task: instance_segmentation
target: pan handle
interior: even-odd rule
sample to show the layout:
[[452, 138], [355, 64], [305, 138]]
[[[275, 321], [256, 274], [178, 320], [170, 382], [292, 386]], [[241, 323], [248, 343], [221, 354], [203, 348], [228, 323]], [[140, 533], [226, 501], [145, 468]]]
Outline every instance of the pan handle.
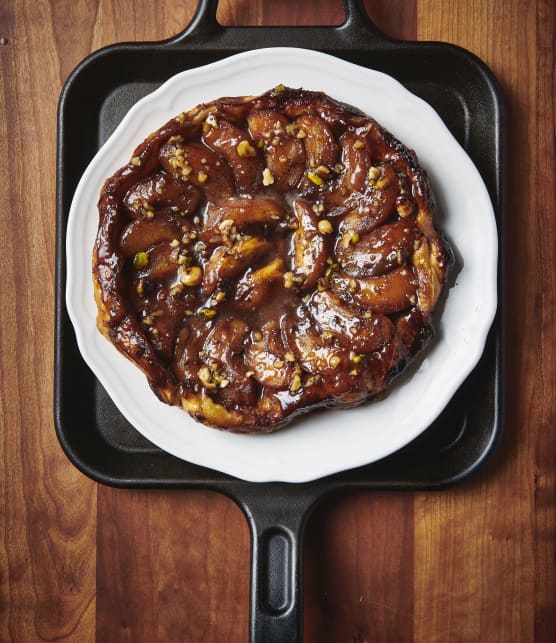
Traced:
[[394, 41], [376, 27], [369, 17], [364, 5], [364, 0], [342, 0], [346, 18], [340, 26], [303, 26], [299, 27], [283, 26], [259, 27], [255, 26], [223, 27], [217, 20], [218, 0], [199, 0], [196, 11], [189, 25], [181, 32], [166, 42], [170, 46], [179, 45], [185, 42], [194, 43], [197, 48], [207, 46], [237, 49], [239, 42], [245, 42], [248, 49], [269, 46], [302, 46], [306, 42], [311, 42], [313, 48], [325, 50], [348, 47], [369, 42], [386, 44]]
[[248, 491], [235, 499], [247, 516], [251, 533], [250, 637], [250, 643], [303, 643], [302, 546], [304, 529], [307, 518], [315, 503], [316, 495], [288, 485], [273, 485], [271, 490], [258, 489], [252, 493]]

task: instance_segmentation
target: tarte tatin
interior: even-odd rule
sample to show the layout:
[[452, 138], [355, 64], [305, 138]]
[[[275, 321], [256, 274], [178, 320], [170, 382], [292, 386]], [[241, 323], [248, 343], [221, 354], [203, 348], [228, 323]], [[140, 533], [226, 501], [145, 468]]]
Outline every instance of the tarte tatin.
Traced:
[[396, 377], [433, 336], [432, 314], [441, 293], [452, 256], [448, 245], [435, 228], [433, 201], [427, 177], [413, 153], [370, 117], [323, 94], [280, 86], [260, 96], [224, 98], [201, 105], [170, 120], [138, 146], [129, 162], [106, 181], [99, 198], [99, 227], [93, 254], [93, 273], [99, 330], [145, 373], [154, 392], [164, 402], [181, 407], [199, 421], [212, 427], [241, 432], [271, 432], [300, 414], [320, 407], [350, 407], [383, 395]]

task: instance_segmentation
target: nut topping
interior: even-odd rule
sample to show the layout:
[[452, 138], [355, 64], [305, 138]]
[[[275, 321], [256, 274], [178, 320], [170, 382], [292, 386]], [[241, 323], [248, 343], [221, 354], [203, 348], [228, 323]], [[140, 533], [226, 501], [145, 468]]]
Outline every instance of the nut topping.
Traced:
[[181, 113], [152, 134], [130, 154], [130, 162], [106, 181], [99, 200], [100, 221], [94, 250], [93, 273], [100, 331], [143, 370], [156, 394], [166, 403], [180, 406], [202, 423], [231, 431], [266, 432], [278, 429], [301, 413], [322, 406], [354, 406], [383, 394], [396, 376], [432, 336], [432, 315], [445, 283], [452, 254], [434, 226], [431, 190], [415, 156], [371, 118], [320, 93], [280, 87], [258, 97], [223, 98]]

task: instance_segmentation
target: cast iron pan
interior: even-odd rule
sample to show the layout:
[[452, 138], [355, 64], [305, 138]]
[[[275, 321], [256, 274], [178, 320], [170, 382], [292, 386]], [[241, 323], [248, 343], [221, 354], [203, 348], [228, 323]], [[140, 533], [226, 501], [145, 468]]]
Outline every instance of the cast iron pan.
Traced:
[[191, 24], [173, 39], [157, 43], [121, 44], [100, 50], [83, 61], [68, 78], [60, 98], [58, 120], [56, 325], [55, 346], [55, 420], [59, 439], [70, 460], [88, 476], [105, 484], [123, 487], [202, 488], [221, 492], [234, 500], [247, 516], [252, 538], [250, 633], [252, 642], [292, 643], [302, 640], [302, 607], [301, 546], [305, 522], [317, 502], [330, 494], [354, 489], [434, 489], [460, 482], [476, 470], [492, 452], [502, 427], [503, 373], [503, 335], [501, 305], [482, 358], [440, 417], [414, 443], [378, 462], [305, 484], [250, 483], [173, 458], [148, 442], [125, 421], [80, 356], [64, 303], [66, 226], [71, 199], [80, 177], [97, 150], [135, 102], [176, 73], [246, 50], [271, 46], [292, 46], [316, 49], [389, 74], [431, 104], [474, 161], [487, 185], [495, 208], [500, 238], [500, 275], [503, 275], [503, 102], [492, 74], [479, 59], [458, 47], [439, 43], [394, 41], [378, 31], [367, 17], [362, 0], [344, 0], [346, 19], [340, 27], [221, 27], [216, 20], [217, 0], [201, 0]]

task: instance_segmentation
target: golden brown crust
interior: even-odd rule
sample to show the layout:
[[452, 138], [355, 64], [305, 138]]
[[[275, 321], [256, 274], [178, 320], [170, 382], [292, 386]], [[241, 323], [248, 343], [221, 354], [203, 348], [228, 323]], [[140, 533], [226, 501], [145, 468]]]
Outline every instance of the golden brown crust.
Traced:
[[155, 393], [166, 403], [178, 405], [204, 424], [234, 431], [252, 432], [277, 430], [300, 413], [322, 406], [353, 406], [384, 393], [394, 378], [432, 336], [431, 316], [441, 293], [451, 259], [450, 249], [434, 228], [434, 209], [428, 181], [414, 154], [369, 117], [318, 92], [279, 87], [259, 97], [224, 98], [197, 107], [172, 119], [137, 147], [129, 163], [107, 180], [99, 198], [99, 227], [93, 255], [94, 290], [100, 331], [145, 373]]

